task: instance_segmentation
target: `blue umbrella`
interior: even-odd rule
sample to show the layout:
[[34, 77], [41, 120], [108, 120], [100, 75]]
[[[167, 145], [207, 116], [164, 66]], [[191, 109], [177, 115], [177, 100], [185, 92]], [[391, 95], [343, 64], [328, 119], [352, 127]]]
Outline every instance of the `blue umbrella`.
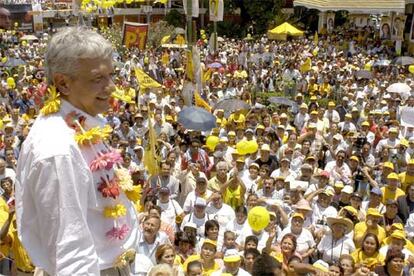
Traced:
[[214, 62], [210, 64], [209, 63], [208, 68], [214, 68], [218, 69], [224, 66], [220, 63], [218, 62]]
[[178, 123], [182, 124], [186, 129], [202, 131], [207, 131], [212, 129], [216, 127], [216, 117], [205, 109], [197, 107], [184, 107], [184, 109], [178, 113]]

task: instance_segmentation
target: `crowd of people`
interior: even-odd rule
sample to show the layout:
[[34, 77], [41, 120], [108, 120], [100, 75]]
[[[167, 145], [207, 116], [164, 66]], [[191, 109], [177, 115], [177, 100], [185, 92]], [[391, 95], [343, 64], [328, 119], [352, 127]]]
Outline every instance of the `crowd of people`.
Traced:
[[[414, 107], [414, 96], [387, 92], [388, 85], [398, 82], [414, 87], [408, 67], [395, 64], [377, 66], [379, 60], [391, 60], [396, 57], [394, 48], [379, 41], [371, 29], [361, 32], [347, 30], [328, 35], [283, 41], [268, 40], [265, 36], [249, 41], [224, 38], [217, 52], [212, 53], [207, 45], [199, 42], [203, 75], [203, 101], [207, 109], [216, 116], [216, 127], [208, 131], [187, 130], [178, 122], [178, 113], [193, 102], [183, 92], [188, 81], [187, 56], [184, 49], [174, 48], [129, 49], [113, 55], [115, 70], [113, 78], [117, 91], [121, 91], [131, 100], [111, 99], [111, 106], [103, 116], [112, 129], [107, 144], [122, 155], [121, 166], [129, 171], [138, 195], [133, 201], [136, 210], [137, 230], [136, 255], [129, 268], [131, 275], [356, 275], [413, 275], [414, 255], [414, 127], [404, 126], [401, 119], [402, 109]], [[0, 95], [0, 181], [2, 196], [0, 204], [2, 273], [6, 275], [33, 275], [36, 265], [18, 235], [13, 204], [18, 160], [21, 148], [48, 97], [44, 53], [50, 37], [44, 34], [37, 42], [20, 42], [21, 33], [6, 31], [0, 34], [3, 47], [0, 51], [2, 64]], [[253, 230], [247, 219], [249, 211], [256, 206], [266, 206], [270, 219], [268, 225], [260, 231]], [[158, 167], [155, 174], [150, 172], [145, 160], [150, 146], [149, 131], [156, 132], [155, 158]], [[134, 71], [135, 67], [141, 69], [163, 86], [159, 88], [141, 88]], [[240, 99], [248, 105], [248, 109], [227, 110], [214, 108], [215, 104], [225, 99]], [[268, 94], [290, 98], [295, 104], [268, 104]], [[247, 154], [240, 151], [238, 144], [244, 141], [252, 141], [254, 152]], [[7, 60], [22, 60], [22, 65], [8, 66]], [[211, 136], [218, 137], [218, 142], [211, 146], [208, 142]], [[356, 77], [361, 70], [369, 71], [368, 77]]]

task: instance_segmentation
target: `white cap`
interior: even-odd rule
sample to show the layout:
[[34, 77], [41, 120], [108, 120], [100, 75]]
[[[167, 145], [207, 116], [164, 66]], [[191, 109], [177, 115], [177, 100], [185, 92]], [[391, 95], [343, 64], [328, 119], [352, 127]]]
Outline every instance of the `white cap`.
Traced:
[[350, 185], [347, 185], [343, 188], [342, 188], [341, 192], [348, 194], [352, 194], [354, 192], [354, 188]]
[[194, 203], [194, 206], [201, 206], [206, 207], [207, 205], [207, 204], [206, 200], [200, 197], [197, 197]]

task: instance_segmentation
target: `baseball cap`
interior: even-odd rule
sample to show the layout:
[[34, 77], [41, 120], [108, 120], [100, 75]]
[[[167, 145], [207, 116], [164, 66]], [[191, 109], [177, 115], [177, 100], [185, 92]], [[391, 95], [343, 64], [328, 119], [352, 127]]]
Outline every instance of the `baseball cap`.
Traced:
[[323, 177], [329, 178], [330, 176], [330, 175], [328, 171], [322, 170], [324, 171], [321, 171], [318, 175], [318, 176]]
[[213, 247], [217, 247], [217, 242], [210, 239], [205, 239], [202, 246], [206, 245], [204, 244], [209, 244], [215, 246]]
[[352, 194], [354, 192], [354, 188], [350, 185], [346, 185], [343, 189], [342, 187], [341, 193], [342, 192], [346, 194]]
[[378, 196], [382, 196], [382, 192], [380, 188], [376, 187], [375, 187], [370, 191], [371, 195], [372, 193], [378, 195]]
[[223, 261], [228, 263], [229, 262], [237, 262], [241, 260], [241, 258], [237, 250], [235, 249], [227, 249], [225, 253], [223, 259]]
[[385, 203], [385, 205], [397, 205], [398, 207], [398, 204], [396, 200], [392, 199], [388, 199]]
[[295, 212], [292, 216], [292, 220], [294, 218], [302, 218], [300, 219], [304, 220], [304, 217], [302, 213]]
[[264, 151], [270, 151], [270, 146], [268, 144], [264, 144], [261, 146], [261, 150]]
[[384, 162], [383, 165], [383, 167], [389, 168], [393, 170], [394, 170], [394, 164], [390, 162], [386, 161], [388, 162]]
[[195, 223], [191, 222], [186, 222], [183, 227], [183, 229], [187, 227], [190, 228], [197, 229], [197, 225]]
[[200, 197], [197, 197], [194, 203], [194, 206], [206, 207], [207, 205], [206, 200]]
[[375, 208], [368, 208], [366, 215], [367, 216], [382, 217], [382, 214]]
[[159, 193], [163, 193], [167, 194], [168, 193], [169, 195], [170, 191], [168, 187], [162, 187], [159, 189]]
[[399, 179], [397, 174], [395, 173], [391, 173], [387, 176], [387, 180], [398, 180]]

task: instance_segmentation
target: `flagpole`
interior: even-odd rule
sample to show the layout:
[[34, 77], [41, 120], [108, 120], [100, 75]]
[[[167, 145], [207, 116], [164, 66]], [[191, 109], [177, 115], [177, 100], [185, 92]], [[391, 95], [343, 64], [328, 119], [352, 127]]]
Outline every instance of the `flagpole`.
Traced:
[[192, 30], [192, 0], [187, 0], [187, 37], [187, 41], [188, 49], [191, 50], [192, 44], [192, 35], [193, 37]]
[[214, 38], [213, 36], [213, 52], [216, 53], [218, 44], [217, 41], [217, 21], [214, 21], [213, 24], [214, 29], [213, 34]]

